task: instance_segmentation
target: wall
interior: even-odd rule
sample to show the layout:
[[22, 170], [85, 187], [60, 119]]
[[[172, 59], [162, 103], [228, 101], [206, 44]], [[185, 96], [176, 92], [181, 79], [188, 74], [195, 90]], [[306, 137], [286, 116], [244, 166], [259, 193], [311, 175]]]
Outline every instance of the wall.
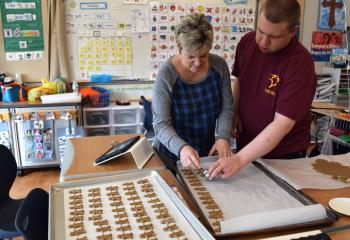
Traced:
[[[47, 9], [47, 1], [42, 1], [42, 9], [43, 27], [45, 43], [45, 49], [44, 54], [42, 60], [33, 61], [13, 62], [6, 62], [5, 55], [3, 43], [3, 34], [0, 30], [0, 71], [5, 71], [8, 75], [13, 76], [18, 72], [22, 73], [22, 80], [26, 82], [38, 82], [41, 77], [46, 77], [48, 74], [48, 53], [47, 49], [48, 45], [48, 21], [46, 9]], [[317, 30], [318, 8], [319, 4], [319, 0], [305, 0], [304, 12], [306, 16], [304, 19], [303, 24], [302, 42], [304, 46], [310, 49], [311, 43], [311, 39], [312, 31]], [[350, 10], [349, 1], [344, 1], [348, 3], [347, 10], [347, 22], [350, 26]], [[321, 63], [316, 63], [317, 72], [319, 72], [322, 67], [327, 64]], [[187, 2], [195, 2], [197, 1], [191, 0]], [[249, 0], [250, 3], [254, 0]], [[0, 19], [0, 25], [1, 23], [1, 17]]]
[[[44, 48], [43, 59], [39, 60], [31, 61], [6, 61], [5, 50], [4, 52], [3, 32], [1, 29], [0, 34], [0, 71], [5, 72], [9, 76], [13, 76], [17, 73], [21, 73], [23, 82], [38, 82], [42, 77], [46, 77], [48, 74], [48, 18], [46, 8], [47, 10], [47, 1], [42, 1], [42, 15], [44, 38]], [[2, 27], [1, 17], [0, 19], [0, 24]]]
[[[310, 50], [311, 46], [311, 42], [312, 32], [316, 30], [317, 30], [318, 13], [319, 5], [320, 0], [305, 0], [305, 11], [303, 29], [302, 42], [305, 47], [309, 50]], [[317, 62], [315, 63], [316, 71], [317, 73], [321, 73], [323, 67], [330, 65], [327, 63], [321, 62]], [[347, 5], [346, 14], [347, 12], [347, 25], [350, 26], [350, 4], [349, 0], [345, 1]]]
[[[116, 39], [115, 35], [117, 30], [117, 36], [128, 32], [113, 26], [115, 22], [120, 23], [128, 23], [133, 24], [134, 14], [135, 10], [141, 10], [145, 11], [150, 9], [150, 5], [132, 5], [123, 4], [123, 0], [104, 0], [107, 4], [107, 9], [94, 10], [96, 9], [82, 10], [71, 4], [73, 0], [66, 0], [67, 27], [69, 26], [67, 33], [68, 41], [70, 65], [72, 68], [72, 79], [84, 79], [95, 72], [106, 72], [118, 77], [136, 79], [148, 79], [155, 73], [157, 66], [159, 66], [168, 58], [170, 51], [172, 55], [178, 51], [175, 45], [175, 41], [170, 39], [167, 31], [140, 33], [133, 33], [131, 30], [131, 37], [127, 39], [132, 42], [132, 59], [131, 64], [119, 57], [115, 62], [115, 56], [119, 55], [119, 51], [111, 51], [108, 56], [106, 49], [111, 49]], [[178, 3], [185, 4], [189, 7], [193, 6], [197, 3], [203, 4], [208, 6], [225, 5], [223, 0], [179, 0]], [[100, 34], [108, 40], [103, 42], [103, 38], [95, 38], [98, 42], [101, 48], [98, 50], [90, 38], [96, 33]], [[149, 11], [149, 20], [156, 18], [160, 26], [164, 24], [160, 18], [163, 13], [155, 14]], [[255, 0], [248, 0], [246, 5], [243, 4], [231, 5], [237, 7], [247, 6], [255, 8]], [[151, 61], [150, 51], [152, 47], [157, 50], [160, 45], [165, 46], [166, 51], [156, 51], [152, 53], [153, 61]], [[231, 66], [233, 62], [229, 56], [232, 56], [232, 51], [226, 51], [229, 66]], [[160, 0], [159, 3], [169, 3], [174, 4], [174, 0]], [[162, 33], [164, 38], [169, 38], [166, 43], [159, 38]], [[89, 28], [83, 25], [95, 22], [96, 26], [92, 24]], [[105, 24], [110, 26], [107, 28], [97, 26]], [[178, 14], [180, 13], [172, 13], [169, 9], [169, 16]], [[99, 19], [93, 15], [98, 13], [101, 15]], [[173, 49], [168, 52], [167, 45]], [[90, 18], [86, 14], [90, 12]], [[106, 64], [100, 64], [103, 62], [109, 62]], [[149, 28], [154, 25], [150, 23]], [[232, 48], [228, 45], [226, 49]], [[242, 34], [238, 33], [236, 37]], [[108, 41], [111, 40], [112, 44]], [[185, 12], [180, 14], [186, 14]], [[151, 39], [157, 39], [152, 41]]]
[[[19, 61], [8, 62], [6, 61], [3, 43], [3, 36], [1, 30], [0, 37], [0, 71], [5, 71], [8, 75], [12, 76], [19, 72], [22, 73], [22, 80], [25, 82], [39, 82], [41, 77], [46, 77], [48, 74], [48, 50], [47, 52], [48, 44], [48, 18], [46, 8], [47, 10], [47, 1], [42, 0], [43, 29], [45, 37], [45, 50], [43, 59], [39, 61], [29, 61], [17, 62]], [[140, 77], [143, 75], [144, 69], [142, 68], [145, 64], [144, 59], [140, 58], [134, 58], [134, 62], [136, 73], [134, 77]], [[140, 43], [145, 44], [150, 44], [149, 39], [147, 36], [149, 34], [138, 34], [134, 36], [135, 40], [135, 44]], [[181, 0], [181, 2], [191, 3], [204, 2], [211, 4], [219, 3], [223, 3], [223, 0], [207, 0], [203, 1], [195, 0]], [[123, 0], [112, 0], [120, 7], [119, 11], [124, 11], [124, 7], [127, 10], [131, 10], [134, 6], [123, 6]], [[136, 48], [135, 46], [134, 50], [140, 51], [136, 54], [142, 54], [145, 56], [147, 56], [149, 48], [141, 47], [143, 48]], [[254, 6], [256, 0], [248, 0], [248, 4], [251, 6]], [[163, 0], [161, 1], [172, 3], [177, 2], [170, 0]], [[123, 13], [123, 16], [128, 16], [128, 13]], [[76, 63], [70, 65], [74, 68]], [[140, 5], [146, 7], [146, 5]], [[71, 54], [75, 56], [75, 53]], [[138, 8], [137, 6], [134, 8]]]

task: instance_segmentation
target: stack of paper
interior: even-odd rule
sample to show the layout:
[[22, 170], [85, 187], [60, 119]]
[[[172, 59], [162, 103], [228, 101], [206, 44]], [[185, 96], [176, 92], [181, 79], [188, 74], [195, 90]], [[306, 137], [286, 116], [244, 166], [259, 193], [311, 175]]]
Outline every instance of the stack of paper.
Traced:
[[314, 99], [314, 101], [325, 102], [332, 102], [333, 97], [335, 94], [335, 88], [336, 84], [333, 82], [332, 77], [330, 74], [318, 74], [317, 77], [317, 84], [316, 91]]
[[72, 93], [55, 94], [49, 95], [45, 95], [41, 96], [41, 99], [42, 103], [76, 103], [81, 102], [81, 94], [74, 92]]

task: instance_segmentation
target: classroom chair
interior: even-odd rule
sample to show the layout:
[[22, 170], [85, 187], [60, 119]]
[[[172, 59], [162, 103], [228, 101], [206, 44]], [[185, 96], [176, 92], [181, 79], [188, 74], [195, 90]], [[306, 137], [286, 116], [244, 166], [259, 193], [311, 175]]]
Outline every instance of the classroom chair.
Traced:
[[48, 230], [49, 198], [49, 194], [44, 190], [39, 188], [35, 188], [30, 192], [20, 206], [16, 216], [15, 224], [20, 233], [22, 233], [25, 240], [48, 240]]
[[143, 96], [141, 96], [140, 101], [140, 102], [143, 106], [145, 115], [144, 116], [143, 125], [146, 131], [144, 133], [145, 137], [150, 141], [152, 142], [154, 138], [155, 132], [154, 134], [153, 123], [152, 104], [152, 102], [148, 100]]
[[21, 203], [22, 203], [23, 199], [12, 199], [9, 195], [10, 190], [16, 177], [17, 171], [17, 166], [16, 161], [11, 151], [5, 146], [0, 144], [0, 217], [0, 239], [6, 238], [11, 239], [14, 237], [20, 236], [21, 234], [17, 229], [15, 225], [15, 220], [17, 212]]

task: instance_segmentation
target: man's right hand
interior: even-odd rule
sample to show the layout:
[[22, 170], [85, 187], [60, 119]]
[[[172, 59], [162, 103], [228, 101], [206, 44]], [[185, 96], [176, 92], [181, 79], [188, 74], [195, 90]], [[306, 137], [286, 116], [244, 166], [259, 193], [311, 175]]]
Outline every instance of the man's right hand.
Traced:
[[188, 167], [194, 169], [199, 169], [200, 167], [200, 158], [198, 153], [195, 149], [188, 145], [186, 145], [182, 147], [180, 151], [180, 160], [181, 162], [184, 167]]
[[234, 175], [240, 171], [245, 165], [242, 163], [237, 154], [233, 154], [232, 156], [220, 158], [211, 165], [208, 170], [209, 178], [217, 178], [215, 177], [221, 176], [221, 178], [226, 179]]

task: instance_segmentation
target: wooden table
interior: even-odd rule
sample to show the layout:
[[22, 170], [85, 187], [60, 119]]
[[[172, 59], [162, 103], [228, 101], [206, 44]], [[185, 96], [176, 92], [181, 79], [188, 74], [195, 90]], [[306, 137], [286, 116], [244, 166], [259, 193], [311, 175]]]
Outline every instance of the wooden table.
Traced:
[[[61, 177], [60, 181], [65, 181], [80, 180], [86, 178], [105, 176], [114, 174], [131, 172], [138, 170], [133, 160], [127, 157], [124, 157], [95, 167], [93, 163], [95, 159], [111, 147], [111, 142], [116, 141], [120, 142], [136, 135], [135, 134], [130, 135], [104, 136], [79, 138], [75, 139], [69, 139], [66, 146], [66, 153], [62, 166]], [[145, 170], [157, 170], [169, 185], [176, 188], [195, 215], [199, 216], [198, 212], [177, 180], [165, 167], [158, 155], [154, 155], [144, 167]], [[329, 190], [307, 189], [302, 191], [316, 201], [327, 206], [330, 199], [337, 197], [350, 197], [350, 188], [343, 188], [345, 189]], [[315, 227], [306, 227], [296, 229], [243, 235], [243, 236], [228, 237], [224, 239], [253, 240], [289, 234], [313, 230], [325, 228], [330, 226], [319, 226]], [[329, 234], [332, 240], [345, 240], [350, 239], [350, 229]], [[331, 226], [338, 226], [346, 224], [350, 224], [350, 217], [342, 216]]]
[[[126, 135], [99, 136], [67, 139], [65, 155], [61, 165], [61, 169], [60, 182], [72, 180], [87, 177], [96, 177], [112, 175], [118, 173], [126, 173], [138, 169], [132, 157], [128, 156], [122, 156], [110, 161], [97, 166], [94, 166], [93, 162], [101, 155], [107, 151], [115, 142], [121, 142], [137, 135], [135, 134], [124, 134]], [[142, 169], [151, 170], [156, 170], [165, 169], [165, 166], [157, 154], [154, 154]]]

